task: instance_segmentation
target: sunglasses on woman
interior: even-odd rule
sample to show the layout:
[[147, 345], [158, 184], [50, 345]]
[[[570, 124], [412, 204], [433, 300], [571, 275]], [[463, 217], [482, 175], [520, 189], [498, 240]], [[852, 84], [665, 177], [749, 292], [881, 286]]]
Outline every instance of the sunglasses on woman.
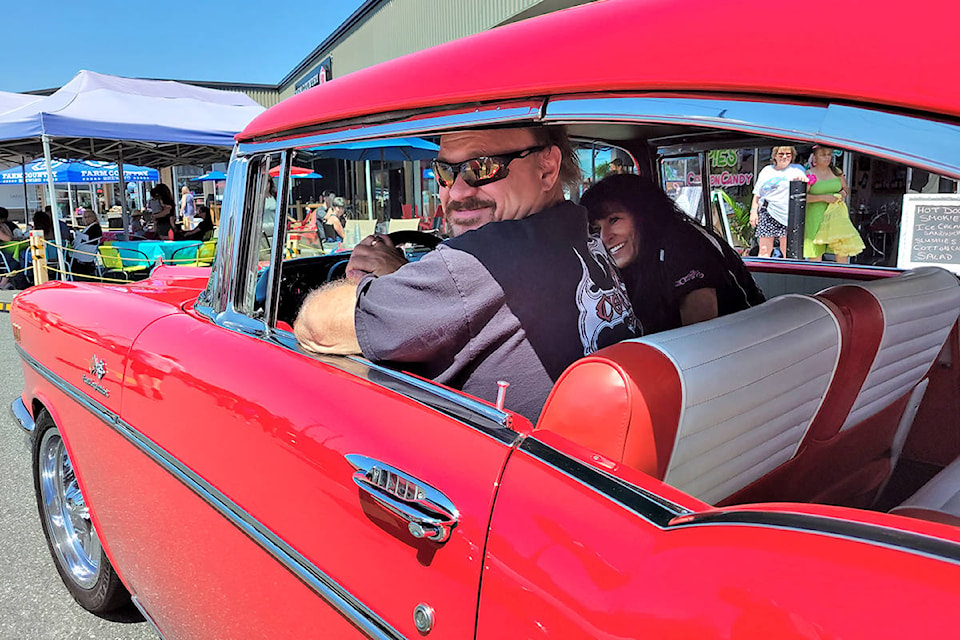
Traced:
[[521, 158], [545, 149], [548, 145], [541, 145], [506, 154], [475, 157], [459, 163], [450, 163], [435, 159], [432, 164], [434, 172], [439, 184], [446, 188], [452, 186], [458, 175], [462, 175], [464, 182], [471, 187], [477, 187], [492, 183], [507, 177], [509, 173], [508, 166], [513, 160]]

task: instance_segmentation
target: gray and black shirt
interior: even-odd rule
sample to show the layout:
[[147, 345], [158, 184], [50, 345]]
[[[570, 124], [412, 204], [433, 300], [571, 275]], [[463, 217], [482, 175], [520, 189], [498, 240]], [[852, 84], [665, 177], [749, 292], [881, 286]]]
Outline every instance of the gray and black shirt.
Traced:
[[367, 276], [359, 285], [355, 324], [362, 353], [371, 360], [401, 363], [402, 368], [489, 401], [496, 400], [498, 379], [510, 382], [506, 406], [535, 422], [557, 377], [575, 360], [608, 345], [642, 334], [621, 278], [598, 237], [590, 235], [585, 209], [566, 201], [523, 219], [490, 223], [440, 244], [435, 251], [385, 277]]

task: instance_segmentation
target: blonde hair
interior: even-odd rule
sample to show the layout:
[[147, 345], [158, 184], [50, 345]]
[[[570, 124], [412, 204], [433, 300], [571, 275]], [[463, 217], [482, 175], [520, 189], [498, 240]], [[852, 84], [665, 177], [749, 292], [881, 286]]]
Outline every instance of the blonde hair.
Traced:
[[777, 154], [783, 151], [790, 151], [792, 156], [792, 160], [796, 160], [798, 156], [796, 148], [792, 146], [776, 146], [772, 148], [771, 155], [771, 162], [775, 164]]

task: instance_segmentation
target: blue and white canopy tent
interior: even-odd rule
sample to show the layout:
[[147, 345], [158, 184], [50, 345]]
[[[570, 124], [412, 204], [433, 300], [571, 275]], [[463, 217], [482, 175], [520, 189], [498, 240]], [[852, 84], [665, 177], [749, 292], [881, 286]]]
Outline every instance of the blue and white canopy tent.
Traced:
[[[170, 81], [133, 79], [81, 71], [72, 80], [50, 96], [0, 113], [0, 158], [15, 162], [42, 154], [50, 167], [55, 156], [63, 157], [115, 161], [122, 167], [125, 160], [148, 166], [166, 166], [174, 164], [205, 164], [225, 161], [229, 158], [236, 134], [264, 109], [245, 94], [211, 89]], [[48, 199], [55, 203], [53, 170], [47, 169]], [[130, 224], [125, 198], [122, 203], [124, 229]], [[57, 244], [62, 246], [58, 225], [54, 224]], [[123, 171], [118, 170], [119, 183], [126, 183]], [[55, 218], [60, 215], [54, 206]]]
[[[113, 183], [119, 182], [120, 171], [117, 164], [103, 161], [67, 160], [54, 159], [51, 166], [55, 184], [70, 184]], [[19, 166], [0, 171], [0, 184], [44, 184], [47, 180], [47, 162], [41, 158], [25, 164], [26, 172]], [[155, 169], [125, 163], [123, 167], [124, 181], [129, 182], [159, 182], [159, 172]]]

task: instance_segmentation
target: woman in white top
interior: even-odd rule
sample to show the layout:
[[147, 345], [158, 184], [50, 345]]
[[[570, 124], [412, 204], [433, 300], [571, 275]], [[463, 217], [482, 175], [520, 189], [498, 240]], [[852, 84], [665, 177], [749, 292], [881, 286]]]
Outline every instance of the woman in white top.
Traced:
[[762, 168], [755, 184], [750, 214], [750, 224], [755, 227], [760, 249], [759, 257], [770, 257], [773, 249], [773, 238], [778, 237], [782, 256], [786, 256], [786, 243], [789, 194], [789, 184], [793, 181], [807, 181], [806, 174], [801, 166], [793, 163], [798, 154], [793, 146], [781, 146], [772, 148], [771, 157], [772, 164]]

